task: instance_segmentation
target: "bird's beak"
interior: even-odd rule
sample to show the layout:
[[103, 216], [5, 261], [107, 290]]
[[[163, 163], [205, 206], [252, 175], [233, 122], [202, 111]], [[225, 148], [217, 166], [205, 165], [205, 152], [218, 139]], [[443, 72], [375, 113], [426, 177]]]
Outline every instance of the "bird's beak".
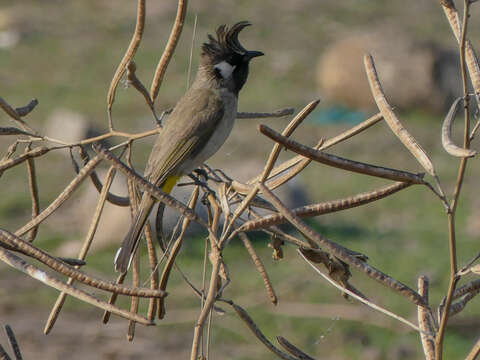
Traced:
[[264, 55], [264, 53], [259, 51], [246, 51], [248, 52], [244, 55], [244, 59], [248, 61], [255, 57], [262, 56]]

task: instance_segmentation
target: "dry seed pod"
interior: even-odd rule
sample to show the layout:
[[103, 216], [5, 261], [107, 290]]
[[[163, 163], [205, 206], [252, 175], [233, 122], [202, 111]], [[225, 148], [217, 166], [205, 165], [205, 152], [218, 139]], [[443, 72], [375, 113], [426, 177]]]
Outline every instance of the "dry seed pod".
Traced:
[[451, 138], [452, 126], [454, 118], [455, 119], [458, 108], [463, 98], [459, 97], [455, 101], [452, 105], [447, 115], [444, 120], [442, 127], [442, 144], [446, 152], [453, 156], [458, 157], [471, 157], [476, 155], [476, 151], [460, 147], [454, 144]]
[[372, 56], [370, 55], [364, 55], [364, 61], [365, 67], [371, 90], [376, 103], [385, 120], [394, 133], [407, 148], [415, 157], [417, 160], [430, 175], [437, 176], [431, 160], [427, 154], [412, 135], [407, 130], [399, 120], [395, 114], [392, 108], [387, 101], [380, 83], [375, 67]]

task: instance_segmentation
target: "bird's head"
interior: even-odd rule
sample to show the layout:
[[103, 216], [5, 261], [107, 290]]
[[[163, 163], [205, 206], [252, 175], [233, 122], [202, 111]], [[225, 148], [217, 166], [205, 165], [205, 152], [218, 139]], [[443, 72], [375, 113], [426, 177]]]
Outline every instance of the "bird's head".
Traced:
[[259, 51], [247, 51], [239, 42], [238, 35], [241, 30], [251, 24], [246, 21], [235, 23], [230, 29], [225, 25], [219, 26], [216, 32], [216, 39], [211, 35], [208, 36], [209, 42], [203, 44], [200, 62], [200, 66], [207, 70], [209, 74], [220, 86], [227, 87], [237, 94], [246, 82], [248, 76], [250, 60], [255, 57], [265, 55]]

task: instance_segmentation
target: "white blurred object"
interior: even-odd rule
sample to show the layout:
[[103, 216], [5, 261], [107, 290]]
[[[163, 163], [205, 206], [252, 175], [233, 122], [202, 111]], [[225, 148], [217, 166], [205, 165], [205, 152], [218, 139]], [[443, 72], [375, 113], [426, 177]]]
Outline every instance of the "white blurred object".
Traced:
[[0, 31], [0, 49], [4, 49], [13, 47], [18, 43], [20, 39], [20, 35], [18, 32], [11, 30], [3, 30], [5, 31]]

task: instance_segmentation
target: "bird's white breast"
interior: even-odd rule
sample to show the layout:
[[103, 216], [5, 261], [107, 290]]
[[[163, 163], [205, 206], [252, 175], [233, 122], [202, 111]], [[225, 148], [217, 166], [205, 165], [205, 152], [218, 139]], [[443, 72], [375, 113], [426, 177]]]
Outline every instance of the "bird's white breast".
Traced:
[[197, 154], [195, 158], [185, 161], [181, 168], [183, 173], [187, 174], [199, 167], [207, 160], [216, 153], [226, 140], [232, 131], [237, 114], [237, 105], [238, 99], [234, 94], [227, 90], [222, 89], [220, 94], [223, 101], [225, 110], [223, 118], [219, 122], [216, 129], [215, 129], [208, 142], [201, 151]]

